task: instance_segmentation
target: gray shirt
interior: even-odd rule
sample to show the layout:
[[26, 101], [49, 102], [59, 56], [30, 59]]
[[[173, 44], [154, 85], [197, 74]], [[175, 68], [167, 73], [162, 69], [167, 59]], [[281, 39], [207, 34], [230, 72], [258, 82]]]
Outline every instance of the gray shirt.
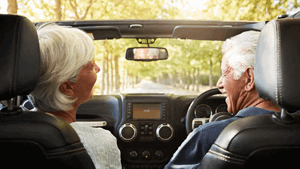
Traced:
[[102, 128], [94, 128], [87, 124], [77, 123], [79, 122], [74, 122], [70, 124], [74, 129], [78, 135], [85, 148], [93, 161], [95, 165], [96, 169], [120, 169], [122, 168], [121, 164], [121, 160], [120, 151], [118, 148], [117, 144], [117, 140], [111, 133], [111, 132]]

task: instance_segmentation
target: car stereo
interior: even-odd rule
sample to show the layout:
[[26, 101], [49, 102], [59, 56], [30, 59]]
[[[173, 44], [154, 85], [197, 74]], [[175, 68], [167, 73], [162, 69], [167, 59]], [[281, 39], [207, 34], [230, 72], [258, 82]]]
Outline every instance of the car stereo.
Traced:
[[136, 120], [165, 120], [166, 104], [167, 103], [138, 103], [130, 102], [128, 103], [127, 104], [127, 109], [126, 107], [127, 113], [127, 119]]

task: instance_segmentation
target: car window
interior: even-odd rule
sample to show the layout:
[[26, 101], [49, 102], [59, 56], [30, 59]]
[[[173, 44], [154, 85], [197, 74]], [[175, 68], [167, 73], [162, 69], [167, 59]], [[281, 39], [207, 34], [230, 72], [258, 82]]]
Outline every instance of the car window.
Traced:
[[[127, 48], [132, 47], [146, 47], [146, 44], [141, 45], [135, 40], [95, 41], [96, 51], [96, 59], [98, 64], [101, 68], [101, 71], [98, 75], [98, 79], [95, 86], [94, 94], [115, 94], [119, 92], [124, 93], [166, 93], [183, 94], [196, 95], [210, 88], [210, 68], [212, 73], [212, 83], [211, 87], [215, 87], [217, 81], [220, 75], [220, 65], [222, 56], [219, 50], [221, 47], [222, 42], [218, 42], [206, 41], [202, 42], [194, 40], [166, 39], [160, 38], [162, 39], [156, 39], [155, 43], [149, 46], [158, 47], [163, 47], [167, 48], [170, 57], [166, 60], [152, 61], [134, 61], [126, 60], [124, 56]], [[211, 46], [215, 46], [212, 50], [217, 50], [219, 53], [212, 51], [209, 52]], [[215, 58], [211, 57], [216, 54]]]

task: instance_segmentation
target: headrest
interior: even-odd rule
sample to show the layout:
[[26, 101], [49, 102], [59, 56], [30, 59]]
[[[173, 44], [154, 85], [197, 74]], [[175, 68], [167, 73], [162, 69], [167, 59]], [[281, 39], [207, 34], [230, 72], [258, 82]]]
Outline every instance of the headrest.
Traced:
[[300, 19], [281, 19], [269, 21], [262, 30], [258, 41], [254, 71], [255, 73], [255, 84], [259, 97], [269, 100], [281, 107], [286, 109], [289, 112], [295, 112], [296, 110], [300, 110], [300, 87], [299, 89], [300, 76]]
[[1, 80], [0, 87], [0, 100], [5, 100], [9, 99], [18, 95], [26, 95], [30, 93], [35, 87], [38, 81], [40, 69], [40, 54], [38, 38], [35, 26], [26, 18], [22, 16], [14, 15], [0, 15], [0, 76]]

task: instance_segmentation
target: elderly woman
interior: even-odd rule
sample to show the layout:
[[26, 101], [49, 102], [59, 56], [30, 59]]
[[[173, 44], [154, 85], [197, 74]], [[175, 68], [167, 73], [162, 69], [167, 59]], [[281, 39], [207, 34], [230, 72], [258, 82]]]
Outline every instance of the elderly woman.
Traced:
[[93, 95], [92, 90], [97, 78], [97, 74], [100, 70], [100, 69], [95, 62], [94, 55], [95, 48], [92, 39], [84, 32], [76, 28], [66, 27], [48, 23], [37, 27], [37, 30], [39, 39], [41, 54], [41, 72], [39, 81], [35, 89], [31, 94], [35, 108], [39, 111], [46, 112], [61, 118], [67, 122], [74, 128], [94, 163], [97, 169], [108, 168], [121, 168], [120, 156], [120, 152], [117, 146], [116, 139], [110, 132], [101, 128], [94, 128], [76, 123], [76, 111], [79, 105], [90, 99]]

